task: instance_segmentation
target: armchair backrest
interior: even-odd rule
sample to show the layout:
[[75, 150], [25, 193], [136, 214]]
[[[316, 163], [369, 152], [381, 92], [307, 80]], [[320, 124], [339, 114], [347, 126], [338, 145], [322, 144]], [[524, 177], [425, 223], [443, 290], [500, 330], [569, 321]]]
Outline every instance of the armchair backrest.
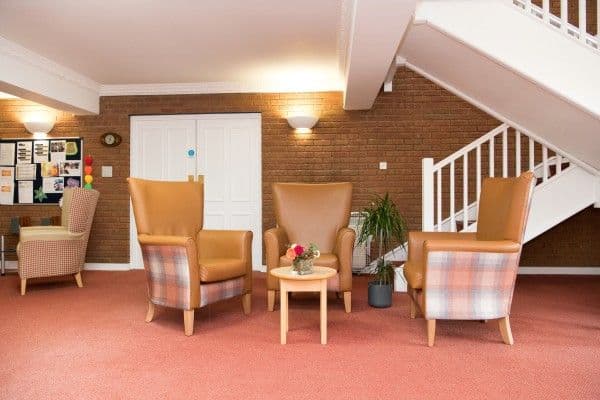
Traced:
[[335, 246], [336, 236], [339, 229], [348, 226], [349, 221], [352, 196], [352, 183], [344, 183], [310, 184], [296, 183], [274, 183], [273, 188], [273, 197], [276, 221], [278, 226], [284, 229], [290, 242], [306, 244], [311, 242], [316, 244], [323, 253], [331, 253]]
[[477, 227], [477, 240], [510, 240], [518, 243], [522, 243], [536, 176], [532, 172], [528, 171], [515, 178], [487, 178], [483, 181], [479, 204]]
[[204, 191], [204, 183], [191, 181], [181, 182], [158, 181], [133, 178], [128, 178], [129, 187], [138, 234], [144, 234], [178, 236], [186, 236], [194, 238], [203, 225]]
[[62, 226], [66, 227], [69, 232], [80, 233], [87, 232], [89, 236], [94, 215], [99, 196], [99, 192], [93, 189], [75, 188], [65, 188], [63, 195], [63, 202], [61, 220]]

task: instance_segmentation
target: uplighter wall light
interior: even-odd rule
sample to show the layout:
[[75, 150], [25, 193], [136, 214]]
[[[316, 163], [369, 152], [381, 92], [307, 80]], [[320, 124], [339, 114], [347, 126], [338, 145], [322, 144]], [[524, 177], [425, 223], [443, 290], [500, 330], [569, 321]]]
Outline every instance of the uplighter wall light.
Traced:
[[295, 133], [304, 134], [311, 133], [313, 128], [318, 121], [318, 117], [311, 115], [294, 115], [286, 117], [290, 126], [295, 129]]
[[47, 134], [53, 129], [55, 122], [48, 112], [37, 112], [26, 116], [23, 123], [28, 132], [32, 134]]

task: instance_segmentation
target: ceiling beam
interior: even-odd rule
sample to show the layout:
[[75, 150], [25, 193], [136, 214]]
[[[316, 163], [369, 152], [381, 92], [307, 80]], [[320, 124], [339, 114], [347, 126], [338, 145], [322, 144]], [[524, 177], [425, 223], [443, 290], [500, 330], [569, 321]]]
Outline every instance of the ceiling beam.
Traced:
[[100, 85], [92, 80], [78, 73], [4, 38], [0, 36], [0, 91], [4, 92], [57, 109], [80, 115], [99, 114], [99, 95]]
[[344, 73], [345, 84], [344, 95], [344, 109], [349, 110], [367, 109], [371, 108], [391, 67], [395, 69], [395, 57], [397, 50], [414, 13], [417, 0], [382, 0], [377, 2], [366, 0], [355, 0], [352, 5], [352, 17], [349, 24]]

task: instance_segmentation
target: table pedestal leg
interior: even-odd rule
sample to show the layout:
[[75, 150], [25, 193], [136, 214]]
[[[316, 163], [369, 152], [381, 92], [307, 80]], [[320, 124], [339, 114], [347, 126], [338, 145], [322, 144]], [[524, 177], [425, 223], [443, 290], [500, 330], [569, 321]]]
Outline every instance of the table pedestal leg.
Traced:
[[283, 282], [280, 282], [280, 338], [281, 344], [286, 344], [286, 339], [288, 328], [288, 293], [286, 288]]
[[321, 342], [323, 345], [327, 344], [327, 281], [323, 279], [321, 283], [320, 298], [320, 320]]

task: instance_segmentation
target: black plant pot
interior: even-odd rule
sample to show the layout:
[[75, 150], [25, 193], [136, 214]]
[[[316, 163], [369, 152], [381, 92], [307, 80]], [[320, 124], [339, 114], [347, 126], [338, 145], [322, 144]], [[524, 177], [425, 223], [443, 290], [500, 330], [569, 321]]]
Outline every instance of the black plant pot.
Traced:
[[368, 302], [370, 306], [378, 308], [386, 308], [391, 307], [392, 303], [392, 298], [393, 284], [382, 284], [378, 281], [369, 282], [368, 289]]

